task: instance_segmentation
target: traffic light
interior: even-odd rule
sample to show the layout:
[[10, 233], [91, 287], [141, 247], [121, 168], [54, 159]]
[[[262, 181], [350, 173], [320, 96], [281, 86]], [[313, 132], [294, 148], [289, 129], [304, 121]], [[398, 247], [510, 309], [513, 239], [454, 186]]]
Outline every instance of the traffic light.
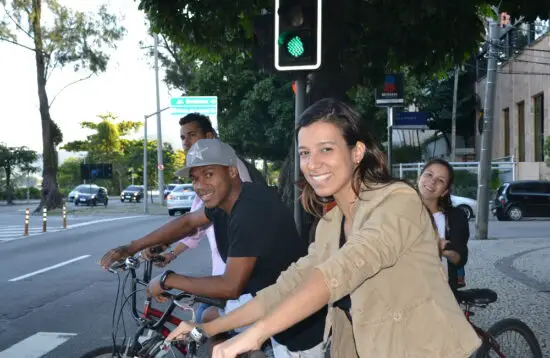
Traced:
[[321, 0], [275, 0], [275, 25], [275, 68], [280, 71], [315, 70], [319, 68], [321, 64], [322, 16], [322, 4]]

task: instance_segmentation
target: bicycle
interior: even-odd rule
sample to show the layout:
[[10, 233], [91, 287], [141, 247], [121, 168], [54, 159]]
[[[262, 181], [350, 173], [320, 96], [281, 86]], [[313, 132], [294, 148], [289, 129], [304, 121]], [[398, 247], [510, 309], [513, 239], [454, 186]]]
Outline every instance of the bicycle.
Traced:
[[[488, 353], [495, 353], [498, 358], [515, 358], [519, 355], [507, 355], [502, 352], [502, 348], [497, 339], [504, 334], [510, 332], [518, 333], [526, 341], [533, 358], [541, 358], [543, 357], [540, 345], [533, 331], [525, 323], [518, 319], [514, 318], [508, 318], [495, 322], [486, 332], [474, 324], [470, 318], [475, 315], [471, 308], [476, 307], [485, 309], [488, 305], [497, 301], [498, 297], [497, 293], [490, 289], [481, 289], [478, 288], [474, 289], [458, 290], [456, 296], [459, 303], [463, 306], [463, 310], [468, 321], [472, 326], [482, 341], [482, 345], [473, 355], [474, 358], [484, 358], [493, 356]], [[522, 358], [527, 358], [530, 356], [521, 355]]]
[[[162, 256], [156, 256], [150, 260], [143, 260], [140, 253], [134, 257], [129, 257], [122, 261], [114, 263], [108, 270], [113, 273], [117, 273], [119, 283], [113, 313], [112, 345], [97, 348], [85, 354], [80, 358], [151, 358], [172, 357], [198, 358], [200, 344], [193, 340], [166, 342], [166, 338], [172, 331], [165, 325], [169, 323], [176, 327], [183, 321], [172, 314], [177, 307], [192, 314], [191, 322], [195, 322], [195, 312], [194, 308], [195, 303], [203, 303], [220, 308], [225, 308], [225, 300], [197, 296], [183, 291], [178, 293], [164, 292], [163, 296], [167, 297], [170, 303], [168, 308], [164, 311], [151, 306], [152, 298], [146, 296], [143, 312], [137, 312], [137, 293], [146, 289], [151, 278], [153, 263], [165, 260]], [[129, 339], [125, 336], [122, 340], [122, 344], [118, 345], [116, 336], [124, 308], [131, 299], [131, 315], [138, 327], [134, 335]], [[245, 358], [265, 358], [263, 351], [256, 351], [238, 356]], [[131, 276], [131, 291], [128, 296], [124, 296], [126, 280]], [[143, 278], [139, 278], [136, 271], [144, 262]], [[115, 320], [122, 285], [122, 294], [118, 320]], [[119, 272], [128, 272], [123, 282], [121, 282]]]

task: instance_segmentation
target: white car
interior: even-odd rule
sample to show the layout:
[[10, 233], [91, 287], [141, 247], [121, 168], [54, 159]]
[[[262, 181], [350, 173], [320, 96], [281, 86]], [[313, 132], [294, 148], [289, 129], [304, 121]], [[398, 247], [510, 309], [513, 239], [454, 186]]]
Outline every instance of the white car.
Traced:
[[468, 219], [474, 218], [477, 214], [477, 201], [474, 199], [463, 197], [451, 195], [451, 199], [453, 206], [461, 209], [465, 212]]
[[167, 198], [167, 202], [168, 212], [170, 216], [174, 216], [176, 212], [185, 213], [190, 211], [191, 207], [196, 195], [191, 184], [182, 184], [177, 186], [168, 194]]

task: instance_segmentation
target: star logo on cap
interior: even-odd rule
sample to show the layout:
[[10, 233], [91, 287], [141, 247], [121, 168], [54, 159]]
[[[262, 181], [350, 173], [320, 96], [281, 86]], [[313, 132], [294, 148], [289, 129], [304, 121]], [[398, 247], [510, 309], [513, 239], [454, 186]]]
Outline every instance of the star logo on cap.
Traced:
[[202, 152], [203, 152], [209, 148], [207, 147], [201, 148], [197, 145], [192, 148], [192, 150], [188, 153], [188, 157], [190, 161], [190, 162], [194, 162], [197, 159], [203, 160]]

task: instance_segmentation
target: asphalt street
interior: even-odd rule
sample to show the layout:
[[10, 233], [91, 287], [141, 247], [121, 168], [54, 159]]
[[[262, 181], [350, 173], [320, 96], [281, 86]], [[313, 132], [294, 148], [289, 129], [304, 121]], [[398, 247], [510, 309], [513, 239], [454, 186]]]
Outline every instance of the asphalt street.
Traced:
[[[84, 222], [99, 221], [93, 224], [13, 240], [0, 243], [0, 288], [2, 303], [0, 310], [0, 358], [76, 358], [97, 347], [111, 344], [112, 313], [118, 283], [117, 276], [101, 269], [97, 262], [107, 250], [135, 239], [169, 221], [168, 215], [130, 216], [110, 216], [78, 218]], [[514, 223], [493, 221], [490, 225], [490, 235], [498, 239], [484, 241], [472, 240], [470, 262], [466, 268], [468, 286], [473, 287], [490, 287], [498, 291], [502, 301], [492, 309], [488, 308], [474, 318], [484, 328], [507, 315], [513, 315], [524, 320], [534, 328], [545, 349], [545, 353], [549, 353], [547, 340], [550, 335], [550, 307], [546, 290], [550, 290], [548, 256], [550, 248], [549, 230], [550, 222], [533, 220]], [[193, 275], [206, 275], [210, 269], [209, 247], [204, 239], [198, 248], [182, 256], [169, 267], [176, 271]], [[18, 216], [17, 212], [0, 212], [0, 230]], [[143, 305], [138, 300], [138, 309]], [[162, 269], [154, 269], [158, 274]]]

